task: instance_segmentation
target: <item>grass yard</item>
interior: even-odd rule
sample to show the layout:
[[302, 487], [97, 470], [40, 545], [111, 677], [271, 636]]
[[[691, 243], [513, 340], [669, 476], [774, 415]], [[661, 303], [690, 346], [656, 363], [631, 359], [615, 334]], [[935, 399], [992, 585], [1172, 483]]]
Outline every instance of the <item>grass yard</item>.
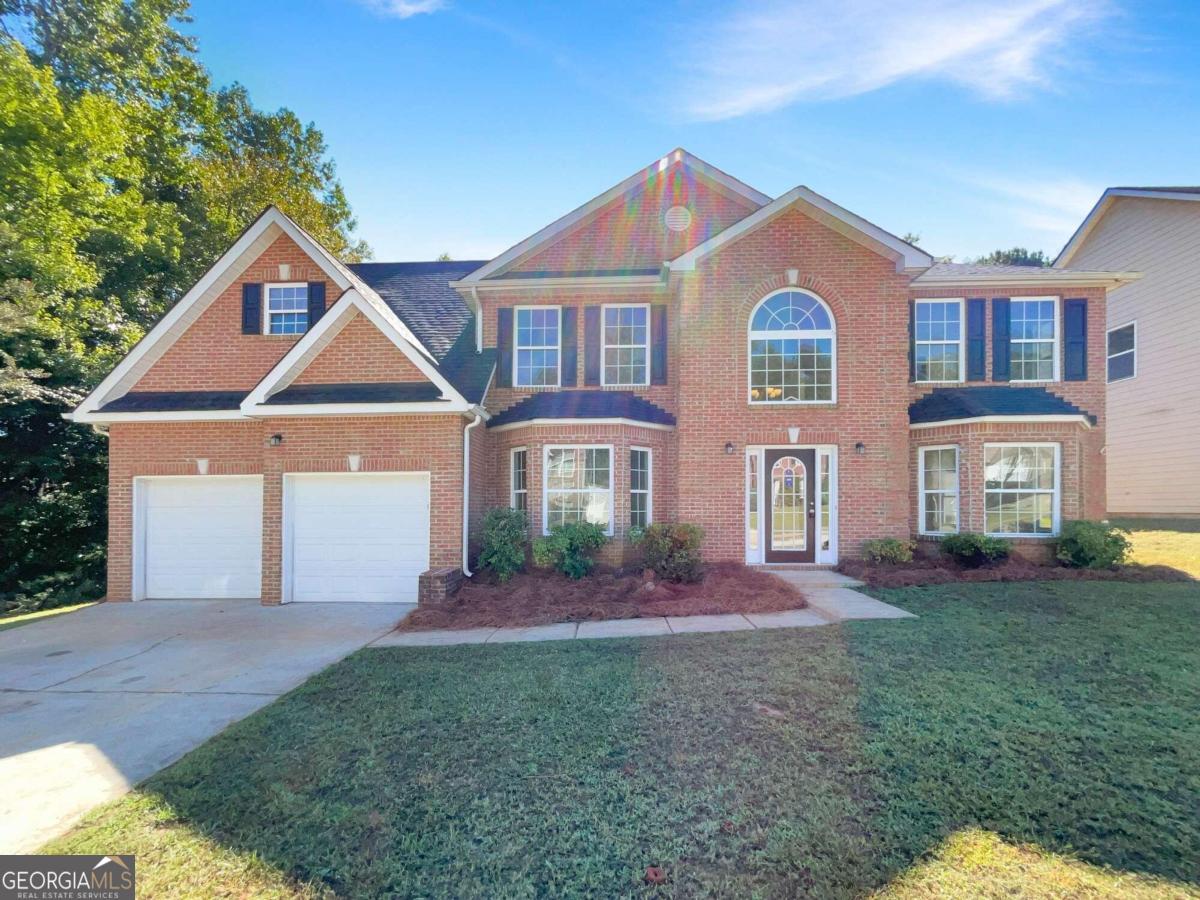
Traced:
[[16, 628], [31, 622], [54, 617], [79, 610], [95, 604], [95, 600], [71, 605], [24, 613], [6, 613], [0, 614], [0, 631]]
[[[137, 853], [140, 896], [548, 896], [981, 897], [1200, 897], [1200, 585], [1067, 583], [969, 584], [878, 592], [921, 618], [806, 629], [626, 640], [362, 651], [216, 738], [46, 848], [49, 853]], [[646, 866], [662, 866], [666, 883], [645, 885]]]
[[1133, 561], [1144, 564], [1157, 564], [1168, 565], [1200, 578], [1200, 519], [1127, 519], [1113, 518], [1113, 523], [1131, 531], [1134, 548]]

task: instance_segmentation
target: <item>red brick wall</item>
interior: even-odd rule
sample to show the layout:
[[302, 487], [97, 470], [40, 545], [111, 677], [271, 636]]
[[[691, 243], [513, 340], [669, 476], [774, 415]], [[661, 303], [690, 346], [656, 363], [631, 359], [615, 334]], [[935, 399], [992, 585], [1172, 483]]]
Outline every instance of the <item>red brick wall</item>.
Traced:
[[[462, 418], [454, 415], [431, 416], [323, 417], [284, 418], [250, 422], [147, 423], [113, 425], [110, 430], [110, 501], [108, 599], [129, 600], [132, 588], [132, 482], [139, 475], [196, 475], [196, 458], [209, 459], [209, 474], [260, 474], [264, 476], [263, 545], [263, 602], [279, 602], [281, 591], [281, 502], [283, 473], [349, 471], [346, 454], [361, 454], [361, 471], [429, 471], [431, 477], [430, 566], [460, 566], [461, 559], [462, 466]], [[268, 438], [275, 433], [283, 436], [283, 443], [272, 447]]]
[[[134, 389], [141, 391], [214, 390], [251, 390], [292, 346], [300, 335], [245, 335], [241, 333], [243, 284], [279, 281], [326, 281], [326, 304], [331, 307], [341, 293], [339, 289], [298, 245], [285, 235], [278, 238], [240, 277], [217, 297], [139, 381]], [[280, 278], [279, 264], [290, 264], [289, 278]]]
[[428, 379], [395, 344], [362, 314], [357, 314], [351, 320], [294, 380], [293, 384], [322, 384], [342, 382], [424, 382]]
[[[644, 189], [618, 198], [573, 230], [512, 267], [514, 271], [579, 271], [583, 270], [656, 267], [676, 257], [748, 215], [757, 208], [754, 203], [687, 172], [677, 163], [663, 173], [648, 171]], [[675, 232], [665, 226], [663, 217], [667, 210], [676, 205], [686, 206], [692, 213], [692, 223], [685, 231]]]

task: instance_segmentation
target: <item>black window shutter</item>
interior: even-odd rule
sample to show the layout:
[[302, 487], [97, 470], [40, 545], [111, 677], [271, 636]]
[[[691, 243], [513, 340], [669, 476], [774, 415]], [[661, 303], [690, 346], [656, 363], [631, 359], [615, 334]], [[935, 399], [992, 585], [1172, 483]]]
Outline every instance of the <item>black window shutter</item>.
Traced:
[[967, 299], [967, 320], [966, 325], [967, 347], [967, 360], [966, 381], [983, 381], [986, 377], [986, 300], [981, 298]]
[[577, 307], [564, 307], [561, 312], [560, 359], [560, 384], [565, 387], [575, 387], [577, 382]]
[[588, 306], [584, 308], [584, 327], [584, 375], [585, 385], [597, 387], [600, 383], [601, 359], [601, 306]]
[[915, 301], [909, 300], [909, 307], [908, 333], [909, 341], [908, 359], [909, 365], [909, 378], [910, 382], [916, 382], [916, 364], [915, 341]]
[[992, 371], [992, 381], [1010, 381], [1010, 336], [1011, 332], [1010, 309], [1010, 300], [1006, 298], [992, 298], [992, 350], [993, 354]]
[[1082, 381], [1087, 379], [1087, 299], [1080, 298], [1064, 300], [1064, 335], [1063, 339], [1064, 361], [1064, 381]]
[[656, 304], [651, 306], [650, 315], [651, 346], [650, 375], [650, 383], [656, 385], [666, 385], [668, 380], [668, 325], [667, 306], [663, 304]]
[[497, 385], [501, 387], [512, 387], [513, 338], [513, 309], [509, 307], [503, 307], [498, 310], [497, 341]]
[[319, 282], [309, 282], [307, 286], [308, 298], [308, 328], [312, 328], [325, 312], [326, 308], [326, 286], [324, 281]]
[[258, 334], [262, 332], [262, 284], [256, 283], [244, 283], [242, 287], [242, 334]]

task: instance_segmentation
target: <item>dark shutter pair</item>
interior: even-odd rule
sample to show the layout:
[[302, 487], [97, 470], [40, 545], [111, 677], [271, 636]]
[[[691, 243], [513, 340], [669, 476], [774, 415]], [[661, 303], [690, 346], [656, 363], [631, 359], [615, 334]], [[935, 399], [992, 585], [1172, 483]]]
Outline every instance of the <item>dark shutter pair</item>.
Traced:
[[[263, 298], [264, 286], [259, 283], [244, 283], [242, 287], [242, 334], [260, 334], [263, 330]], [[322, 281], [307, 283], [308, 311], [308, 327], [310, 328], [319, 320], [326, 310], [326, 284]]]
[[[967, 346], [966, 381], [983, 381], [986, 376], [986, 301], [980, 297], [966, 300], [966, 336]], [[916, 370], [915, 301], [909, 301], [909, 381], [916, 381]]]
[[[586, 306], [584, 310], [584, 385], [599, 386], [601, 382], [602, 348], [602, 306]], [[650, 307], [650, 383], [657, 385], [667, 383], [667, 307], [656, 303]], [[574, 387], [577, 383], [578, 354], [577, 345], [577, 307], [564, 307], [561, 314], [560, 351], [560, 368], [561, 386]], [[503, 387], [512, 387], [513, 338], [514, 316], [511, 306], [498, 309], [497, 342], [498, 361], [497, 368], [497, 385]]]
[[[1066, 381], [1087, 381], [1087, 298], [1076, 298], [1063, 301], [1062, 330], [1062, 378]], [[1011, 300], [1007, 298], [993, 298], [992, 303], [993, 355], [992, 381], [1003, 382], [1011, 380]]]

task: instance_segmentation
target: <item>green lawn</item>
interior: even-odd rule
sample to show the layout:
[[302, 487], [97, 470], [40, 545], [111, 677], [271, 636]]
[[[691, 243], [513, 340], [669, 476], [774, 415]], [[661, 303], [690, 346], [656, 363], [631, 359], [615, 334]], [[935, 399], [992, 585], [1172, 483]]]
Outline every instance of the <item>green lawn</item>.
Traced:
[[0, 631], [16, 628], [31, 622], [54, 617], [79, 610], [89, 606], [94, 605], [94, 601], [81, 603], [32, 612], [22, 613], [0, 613]]
[[1200, 579], [1200, 519], [1118, 519], [1111, 520], [1114, 524], [1130, 530], [1134, 548], [1133, 561], [1144, 564], [1163, 564], [1185, 571]]
[[[362, 651], [219, 736], [45, 849], [49, 852], [137, 853], [141, 896], [287, 896], [311, 894], [481, 897], [578, 896], [850, 897], [879, 892], [886, 897], [1200, 897], [1200, 585], [1065, 583], [983, 584], [879, 592], [921, 618], [808, 629], [628, 640]], [[656, 889], [642, 883], [647, 865], [663, 865], [669, 881]]]

